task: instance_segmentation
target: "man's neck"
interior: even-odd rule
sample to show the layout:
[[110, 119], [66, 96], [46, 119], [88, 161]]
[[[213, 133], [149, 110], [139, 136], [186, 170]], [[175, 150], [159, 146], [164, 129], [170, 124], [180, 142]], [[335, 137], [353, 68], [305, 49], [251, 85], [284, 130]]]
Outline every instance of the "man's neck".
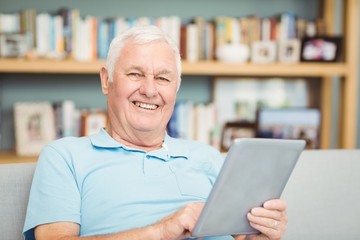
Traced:
[[147, 132], [125, 131], [117, 131], [109, 125], [110, 126], [107, 126], [106, 130], [111, 137], [120, 143], [126, 146], [134, 148], [143, 150], [147, 152], [148, 152], [162, 148], [165, 136], [165, 132], [159, 133]]

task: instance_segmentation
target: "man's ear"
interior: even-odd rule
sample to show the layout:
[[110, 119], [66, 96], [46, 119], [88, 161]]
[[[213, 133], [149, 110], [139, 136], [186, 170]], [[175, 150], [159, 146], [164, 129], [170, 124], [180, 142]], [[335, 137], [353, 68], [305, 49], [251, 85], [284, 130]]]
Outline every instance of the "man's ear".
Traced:
[[100, 71], [100, 76], [102, 89], [102, 93], [105, 95], [109, 94], [108, 93], [109, 85], [109, 77], [107, 69], [104, 67], [102, 67]]

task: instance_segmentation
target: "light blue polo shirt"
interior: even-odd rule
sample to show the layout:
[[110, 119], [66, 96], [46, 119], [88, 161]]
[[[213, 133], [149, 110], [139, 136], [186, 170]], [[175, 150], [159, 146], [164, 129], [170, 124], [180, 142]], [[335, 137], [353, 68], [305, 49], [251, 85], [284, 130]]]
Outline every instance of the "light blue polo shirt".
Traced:
[[213, 185], [216, 177], [221, 167], [223, 159], [220, 153], [210, 146], [197, 142], [172, 138], [166, 135], [162, 148], [149, 152], [125, 146], [110, 137], [104, 129], [97, 134], [82, 138], [69, 137], [57, 140], [45, 147], [40, 156], [33, 180], [24, 228], [25, 239], [34, 239], [34, 227], [43, 224], [62, 221], [80, 223], [80, 236], [101, 235], [115, 233], [152, 224], [156, 222], [190, 202], [205, 202]]

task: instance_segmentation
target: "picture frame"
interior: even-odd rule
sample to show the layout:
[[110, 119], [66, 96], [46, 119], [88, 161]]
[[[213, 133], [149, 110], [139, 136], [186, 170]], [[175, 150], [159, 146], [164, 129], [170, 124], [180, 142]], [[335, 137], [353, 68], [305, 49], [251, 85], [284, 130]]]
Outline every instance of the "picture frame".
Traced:
[[308, 90], [311, 86], [311, 89], [316, 89], [314, 82], [304, 78], [256, 78], [234, 77], [219, 77], [214, 79], [213, 93], [212, 98], [216, 109], [217, 119], [221, 130], [226, 122], [243, 121], [247, 121], [251, 122], [256, 120], [256, 112], [259, 107], [274, 107], [291, 106], [304, 107], [316, 103], [311, 101], [314, 98]]
[[320, 145], [321, 116], [321, 112], [319, 108], [311, 107], [290, 107], [286, 108], [260, 108], [257, 113], [256, 130], [256, 137], [261, 138], [295, 139], [301, 139], [306, 141], [306, 149], [318, 149]]
[[1, 34], [0, 35], [0, 57], [7, 57], [12, 58], [23, 57], [25, 56], [28, 49], [27, 46], [27, 41], [26, 36], [25, 34], [17, 33], [3, 33]]
[[242, 121], [236, 122], [227, 122], [224, 126], [222, 131], [220, 148], [221, 152], [227, 152], [229, 149], [233, 141], [237, 138], [252, 138], [256, 137], [256, 123], [254, 122]]
[[277, 53], [277, 45], [275, 41], [256, 41], [251, 44], [251, 61], [254, 63], [265, 64], [272, 63], [276, 61]]
[[303, 38], [301, 46], [301, 62], [334, 62], [339, 61], [340, 57], [342, 42], [342, 36], [317, 36], [315, 37], [307, 37]]
[[107, 114], [105, 111], [100, 110], [96, 110], [94, 111], [86, 111], [82, 113], [82, 119], [81, 123], [82, 127], [81, 134], [83, 136], [89, 136], [98, 133], [101, 128], [105, 128], [107, 124], [108, 119]]
[[16, 154], [20, 156], [34, 156], [38, 155], [43, 147], [47, 144], [52, 141], [56, 139], [55, 125], [54, 114], [51, 102], [18, 102], [14, 104], [14, 112], [16, 148]]
[[279, 58], [279, 62], [284, 63], [296, 63], [300, 61], [301, 41], [298, 39], [291, 39], [286, 41], [282, 41], [279, 43], [278, 54]]

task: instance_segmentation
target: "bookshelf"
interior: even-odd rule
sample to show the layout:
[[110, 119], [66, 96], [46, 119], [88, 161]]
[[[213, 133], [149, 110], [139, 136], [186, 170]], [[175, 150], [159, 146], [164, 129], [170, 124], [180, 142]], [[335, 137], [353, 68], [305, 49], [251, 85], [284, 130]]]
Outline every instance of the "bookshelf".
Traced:
[[[182, 65], [183, 70], [182, 75], [197, 75], [220, 76], [243, 76], [247, 75], [266, 76], [298, 76], [317, 77], [337, 75], [345, 75], [347, 72], [347, 67], [345, 63], [312, 63], [284, 64], [277, 63], [271, 64], [253, 64], [249, 63], [243, 64], [229, 64], [212, 61], [204, 61], [195, 63], [183, 62]], [[99, 69], [104, 65], [104, 61], [99, 60], [88, 62], [81, 62], [72, 60], [58, 61], [42, 59], [33, 60], [15, 59], [0, 59], [0, 73], [40, 73], [67, 74], [71, 73], [80, 74], [95, 74], [99, 73]]]
[[[321, 148], [330, 148], [331, 129], [334, 119], [332, 119], [332, 108], [331, 103], [336, 91], [332, 86], [331, 77], [341, 77], [339, 102], [341, 111], [338, 118], [340, 133], [338, 137], [338, 148], [356, 148], [357, 128], [358, 79], [359, 77], [357, 68], [359, 64], [357, 53], [359, 52], [358, 40], [359, 28], [358, 22], [359, 4], [359, 0], [345, 0], [341, 2], [343, 7], [342, 20], [345, 50], [343, 50], [344, 62], [328, 63], [309, 63], [287, 64], [273, 63], [275, 64], [226, 64], [214, 61], [208, 61], [193, 63], [183, 62], [183, 75], [208, 76], [256, 76], [260, 77], [264, 76], [269, 77], [273, 76], [286, 77], [321, 77], [321, 90], [319, 94], [321, 97], [320, 106], [322, 113]], [[41, 59], [25, 60], [27, 59], [0, 59], [0, 74], [25, 73], [29, 73], [40, 74], [44, 73], [55, 74], [98, 74], [100, 67], [105, 63], [100, 60], [86, 62], [81, 62], [70, 60], [61, 61]], [[336, 8], [336, 0], [322, 0], [322, 13], [328, 34], [334, 33], [334, 15]], [[0, 164], [6, 158], [14, 162], [21, 161], [34, 161], [36, 158], [18, 158], [12, 153], [0, 153]]]

